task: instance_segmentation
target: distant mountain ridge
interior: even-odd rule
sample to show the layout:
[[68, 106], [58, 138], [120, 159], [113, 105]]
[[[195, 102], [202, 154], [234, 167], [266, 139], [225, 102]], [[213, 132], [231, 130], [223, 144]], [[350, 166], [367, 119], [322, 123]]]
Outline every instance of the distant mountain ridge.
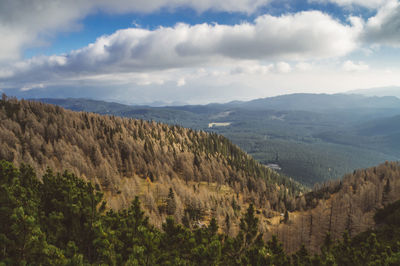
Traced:
[[157, 108], [170, 108], [192, 110], [201, 108], [208, 109], [237, 108], [256, 109], [261, 109], [266, 110], [270, 109], [279, 110], [301, 110], [306, 111], [315, 110], [338, 109], [373, 108], [400, 108], [400, 99], [394, 96], [368, 96], [355, 93], [362, 90], [357, 90], [350, 94], [323, 94], [301, 93], [283, 95], [256, 99], [248, 101], [233, 101], [226, 103], [212, 103], [204, 105], [180, 105], [174, 106], [170, 105], [166, 106], [134, 105], [129, 105], [111, 102], [81, 98], [34, 98], [30, 99], [55, 104], [68, 104], [77, 102], [84, 104], [85, 102], [109, 105], [110, 104], [134, 108], [144, 107]]
[[[269, 205], [266, 215], [283, 212], [287, 209], [294, 209], [296, 197], [306, 190], [301, 184], [260, 164], [226, 138], [220, 135], [153, 122], [84, 112], [75, 112], [56, 106], [39, 102], [11, 99], [0, 99], [0, 158], [12, 162], [16, 165], [30, 164], [39, 175], [44, 175], [48, 166], [58, 172], [67, 170], [96, 185], [105, 195], [110, 208], [119, 209], [127, 207], [136, 195], [140, 197], [154, 225], [160, 225], [167, 215], [173, 215], [179, 221], [188, 218], [187, 223], [210, 219], [212, 215], [221, 221], [229, 214], [233, 227], [239, 225], [239, 212], [252, 201], [258, 207]], [[174, 206], [166, 201], [171, 190], [174, 194]]]
[[[170, 106], [163, 107], [133, 106], [83, 99], [36, 99], [43, 102], [55, 104], [71, 110], [92, 112], [161, 122], [173, 125], [177, 124], [199, 130], [210, 131], [223, 134], [264, 164], [276, 163], [282, 168], [282, 172], [308, 185], [312, 185], [316, 182], [339, 177], [358, 168], [363, 168], [375, 165], [388, 160], [398, 160], [400, 155], [397, 151], [397, 144], [396, 135], [375, 137], [379, 130], [371, 130], [372, 135], [367, 137], [362, 135], [366, 132], [362, 127], [372, 126], [379, 121], [400, 115], [400, 99], [393, 97], [370, 97], [352, 94], [291, 94], [243, 102], [237, 101], [221, 104]], [[390, 131], [389, 124], [382, 124], [381, 132]], [[209, 128], [209, 124], [226, 125]], [[353, 154], [360, 154], [355, 158]]]
[[294, 110], [313, 111], [335, 109], [347, 109], [370, 108], [383, 109], [396, 108], [400, 108], [400, 99], [392, 96], [378, 97], [368, 97], [360, 95], [334, 94], [288, 94], [290, 95], [285, 95], [268, 98], [252, 100], [252, 101], [242, 103], [241, 106], [246, 106], [246, 108], [262, 109], [266, 107], [277, 110]]
[[363, 135], [367, 135], [371, 136], [376, 135], [387, 135], [400, 134], [400, 115], [396, 116], [387, 118], [383, 118], [376, 120], [369, 121], [360, 125], [358, 129], [358, 133]]
[[41, 98], [39, 99], [29, 99], [32, 100], [36, 100], [44, 103], [48, 103], [56, 105], [62, 106], [67, 109], [75, 111], [88, 111], [103, 114], [107, 114], [107, 113], [124, 111], [129, 109], [129, 105], [121, 104], [121, 103], [101, 101], [83, 98]]
[[360, 89], [348, 91], [347, 93], [352, 94], [357, 94], [367, 96], [380, 96], [378, 97], [387, 96], [394, 96], [398, 98], [400, 98], [400, 87], [396, 86], [390, 86], [388, 87], [382, 87], [366, 89]]
[[[153, 120], [169, 123], [175, 123], [180, 124], [186, 127], [195, 127], [193, 123], [186, 123], [190, 120], [202, 120], [207, 119], [219, 112], [232, 111], [248, 112], [269, 111], [300, 111], [322, 113], [334, 113], [339, 116], [346, 112], [352, 112], [357, 115], [358, 120], [367, 118], [368, 119], [400, 115], [400, 99], [394, 96], [372, 97], [354, 94], [314, 94], [298, 93], [257, 99], [249, 101], [234, 101], [222, 104], [216, 103], [212, 103], [205, 105], [191, 105], [154, 107], [145, 105], [127, 105], [114, 102], [110, 102], [78, 98], [68, 98], [64, 99], [50, 98], [46, 98], [30, 99], [33, 100], [58, 105], [74, 111], [85, 111], [103, 114], [109, 114]], [[170, 119], [172, 115], [175, 119]], [[204, 122], [205, 126], [209, 122]]]
[[[381, 226], [382, 219], [397, 222], [399, 204], [387, 205], [399, 200], [400, 182], [400, 163], [388, 162], [373, 168], [356, 170], [339, 180], [327, 182], [308, 192], [296, 182], [262, 166], [226, 138], [220, 135], [152, 122], [84, 112], [74, 112], [52, 105], [3, 97], [0, 104], [0, 160], [4, 159], [18, 165], [29, 163], [39, 175], [45, 173], [44, 179], [47, 188], [53, 188], [48, 179], [56, 180], [55, 184], [70, 184], [75, 179], [77, 185], [82, 184], [78, 179], [67, 173], [54, 175], [47, 167], [60, 171], [66, 169], [92, 182], [94, 186], [88, 186], [88, 191], [102, 190], [110, 206], [116, 209], [127, 207], [133, 196], [138, 196], [152, 224], [159, 227], [170, 215], [189, 228], [201, 228], [210, 224], [218, 225], [226, 234], [237, 235], [241, 244], [246, 240], [240, 234], [244, 219], [255, 221], [254, 232], [262, 232], [266, 241], [275, 235], [282, 241], [284, 249], [289, 253], [297, 251], [302, 245], [313, 254], [322, 250], [323, 254], [328, 241], [340, 241], [346, 231], [351, 237], [368, 229]], [[51, 190], [54, 194], [44, 193], [44, 201], [55, 205], [59, 202], [56, 196], [73, 202], [77, 197], [64, 186]], [[21, 194], [18, 185], [19, 181], [15, 178], [3, 177], [19, 173], [2, 162], [5, 167], [2, 176], [7, 182], [7, 186], [1, 186], [5, 192], [12, 191], [16, 195]], [[34, 186], [33, 175], [27, 179], [27, 174], [35, 174], [31, 171], [22, 170], [21, 183]], [[55, 221], [64, 219], [63, 213], [59, 211], [45, 220], [52, 227]], [[251, 206], [253, 219], [240, 218], [247, 206]], [[373, 219], [376, 210], [389, 205], [387, 210], [378, 212], [378, 219]], [[76, 204], [68, 204], [75, 210], [79, 209]], [[95, 210], [97, 205], [92, 205], [91, 210]], [[279, 124], [283, 120], [274, 118]], [[69, 216], [76, 218], [73, 211]], [[92, 203], [84, 198], [87, 205]], [[11, 201], [6, 198], [6, 206]], [[193, 242], [195, 236], [186, 243]], [[70, 234], [67, 229], [63, 234]], [[262, 256], [269, 256], [264, 251]], [[392, 214], [394, 206], [396, 213]]]

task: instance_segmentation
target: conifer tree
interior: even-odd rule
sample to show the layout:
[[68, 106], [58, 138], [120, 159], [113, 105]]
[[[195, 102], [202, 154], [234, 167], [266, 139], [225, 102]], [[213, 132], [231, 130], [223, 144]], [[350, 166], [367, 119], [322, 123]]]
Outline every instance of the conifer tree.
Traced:
[[175, 196], [173, 191], [171, 187], [169, 190], [167, 201], [167, 214], [170, 215], [174, 215], [176, 210], [176, 205]]

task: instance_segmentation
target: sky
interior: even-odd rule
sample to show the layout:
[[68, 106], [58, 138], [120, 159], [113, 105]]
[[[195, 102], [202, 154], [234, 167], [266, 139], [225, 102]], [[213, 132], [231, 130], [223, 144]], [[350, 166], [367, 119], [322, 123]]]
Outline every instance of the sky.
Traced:
[[60, 98], [69, 97], [80, 97], [134, 104], [147, 104], [155, 102], [170, 104], [199, 104], [251, 99], [293, 93], [336, 93], [359, 89], [400, 86], [400, 0], [168, 0], [5, 0], [0, 0], [0, 92], [25, 98], [44, 97]]

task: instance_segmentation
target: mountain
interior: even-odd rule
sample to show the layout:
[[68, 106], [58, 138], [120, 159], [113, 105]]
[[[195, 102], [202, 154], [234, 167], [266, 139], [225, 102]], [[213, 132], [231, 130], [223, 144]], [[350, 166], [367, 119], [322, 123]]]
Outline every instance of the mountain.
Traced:
[[152, 120], [166, 123], [174, 125], [177, 124], [198, 129], [197, 122], [200, 118], [200, 116], [193, 112], [167, 107], [135, 106], [126, 105], [117, 103], [94, 100], [79, 98], [73, 98], [59, 99], [53, 98], [49, 99], [44, 98], [40, 99], [31, 99], [33, 100], [51, 104], [57, 105], [70, 110], [76, 111], [95, 112], [93, 113], [115, 115], [124, 117], [128, 117], [146, 120]]
[[235, 101], [223, 104], [214, 103], [205, 105], [196, 105], [166, 106], [160, 107], [136, 105], [132, 106], [115, 103], [79, 98], [68, 98], [64, 99], [50, 98], [46, 98], [30, 99], [47, 103], [59, 105], [71, 110], [80, 111], [88, 111], [100, 113], [105, 113], [110, 112], [117, 113], [121, 113], [128, 110], [138, 110], [147, 108], [150, 110], [175, 110], [186, 111], [190, 113], [209, 114], [231, 109], [237, 109], [251, 111], [300, 111], [325, 113], [333, 110], [337, 113], [347, 111], [373, 110], [374, 112], [381, 111], [378, 115], [388, 112], [388, 113], [397, 112], [400, 108], [400, 99], [394, 96], [374, 97], [368, 97], [363, 95], [353, 94], [314, 94], [301, 93], [297, 94], [291, 94], [253, 100], [244, 102], [242, 101]]
[[[23, 165], [18, 169], [8, 162], [0, 160], [0, 226], [1, 246], [0, 262], [6, 265], [21, 264], [56, 265], [209, 265], [396, 265], [400, 264], [399, 234], [400, 201], [393, 201], [393, 190], [397, 190], [399, 186], [389, 183], [393, 176], [400, 177], [398, 164], [386, 164], [373, 169], [368, 173], [354, 173], [351, 180], [345, 179], [342, 184], [349, 185], [354, 189], [350, 190], [337, 184], [325, 187], [301, 197], [309, 200], [304, 205], [310, 209], [295, 213], [286, 212], [282, 217], [273, 217], [267, 221], [267, 228], [279, 228], [278, 235], [284, 241], [282, 245], [276, 236], [266, 237], [261, 230], [264, 226], [263, 211], [256, 210], [251, 203], [240, 219], [240, 229], [236, 235], [229, 236], [230, 220], [229, 215], [222, 226], [224, 233], [214, 216], [209, 223], [190, 227], [185, 221], [183, 226], [170, 217], [166, 218], [161, 230], [151, 224], [142, 210], [138, 196], [134, 199], [129, 207], [121, 210], [107, 210], [103, 195], [98, 188], [68, 172], [54, 174], [49, 168], [42, 179], [38, 178], [31, 167]], [[375, 223], [374, 227], [351, 238], [351, 234], [364, 229], [367, 223]], [[174, 194], [171, 189], [168, 196], [168, 207], [173, 206]], [[344, 227], [347, 231], [337, 240], [337, 235]], [[370, 208], [379, 208], [383, 203], [385, 208], [375, 211]], [[368, 192], [367, 201], [360, 202]], [[385, 182], [383, 189], [378, 187]]]
[[129, 110], [130, 110], [130, 106], [113, 102], [109, 102], [99, 101], [89, 99], [77, 98], [70, 98], [62, 99], [54, 98], [52, 99], [39, 99], [39, 101], [46, 103], [50, 103], [56, 105], [62, 106], [67, 109], [75, 111], [82, 111], [93, 112], [101, 114], [111, 114], [119, 112], [123, 112]]
[[357, 124], [345, 129], [338, 130], [320, 133], [317, 136], [322, 139], [330, 142], [345, 145], [350, 145], [356, 147], [362, 147], [377, 150], [400, 157], [400, 116], [393, 116], [393, 117], [374, 119], [370, 121]]
[[357, 133], [361, 135], [371, 136], [380, 135], [390, 135], [399, 134], [400, 132], [400, 116], [393, 116], [395, 117], [383, 118], [376, 120], [369, 121], [360, 125], [358, 125], [357, 129]]
[[[3, 98], [0, 102], [0, 158], [12, 162], [18, 166], [24, 163], [31, 165], [39, 176], [45, 174], [48, 166], [57, 172], [66, 170], [91, 182], [103, 192], [110, 208], [120, 209], [128, 206], [135, 196], [139, 195], [153, 224], [160, 226], [167, 215], [172, 215], [179, 221], [187, 218], [190, 223], [203, 219], [207, 220], [213, 216], [222, 222], [228, 214], [232, 223], [232, 233], [238, 228], [240, 210], [253, 201], [258, 209], [263, 207], [266, 215], [273, 215], [294, 208], [295, 197], [305, 191], [304, 187], [286, 176], [277, 173], [258, 163], [254, 159], [224, 137], [216, 134], [157, 123], [111, 116], [103, 116], [92, 113], [68, 111], [58, 106], [29, 101]], [[172, 190], [174, 194], [174, 207], [168, 206], [168, 196]]]
[[315, 111], [344, 110], [371, 109], [400, 109], [400, 99], [391, 96], [379, 97], [367, 97], [362, 95], [352, 94], [308, 94], [304, 93], [302, 94], [292, 94], [273, 97], [253, 100], [248, 102], [244, 102], [236, 104], [231, 104], [234, 106], [236, 105], [246, 109], [255, 110], [268, 110], [266, 109], [278, 110]]
[[297, 200], [297, 206], [296, 211], [289, 213], [285, 223], [280, 222], [272, 223], [269, 227], [269, 234], [273, 234], [278, 235], [280, 240], [284, 243], [285, 250], [289, 252], [295, 252], [303, 243], [308, 251], [319, 253], [328, 233], [331, 241], [342, 240], [343, 234], [347, 233], [349, 237], [354, 237], [359, 234], [368, 230], [380, 228], [382, 222], [389, 222], [394, 220], [386, 220], [383, 215], [379, 215], [380, 219], [374, 219], [374, 216], [378, 210], [400, 199], [399, 189], [400, 181], [400, 164], [397, 162], [385, 162], [387, 163], [366, 169], [360, 169], [346, 175], [340, 180], [322, 185]]
[[[159, 123], [84, 112], [73, 112], [57, 106], [30, 101], [10, 99], [4, 96], [0, 102], [0, 204], [0, 234], [2, 238], [0, 260], [6, 264], [12, 263], [11, 258], [28, 262], [34, 260], [44, 264], [122, 263], [143, 264], [182, 263], [198, 265], [209, 264], [295, 264], [299, 260], [307, 260], [342, 263], [346, 260], [368, 263], [372, 261], [397, 261], [397, 246], [385, 236], [396, 232], [398, 205], [400, 186], [400, 163], [388, 162], [372, 168], [358, 170], [346, 175], [340, 180], [327, 182], [308, 192], [296, 182], [261, 165], [223, 136]], [[364, 244], [355, 247], [349, 244], [353, 236]], [[376, 243], [376, 232], [385, 243]], [[139, 198], [146, 214], [141, 211]], [[20, 167], [15, 168], [10, 162]]]
[[385, 87], [366, 89], [361, 89], [349, 91], [346, 93], [353, 94], [357, 94], [367, 96], [380, 96], [378, 97], [387, 96], [394, 96], [398, 98], [400, 98], [400, 87], [396, 87], [394, 86], [392, 87]]
[[[363, 168], [379, 164], [387, 160], [396, 160], [400, 158], [396, 148], [397, 142], [396, 136], [388, 136], [383, 143], [381, 137], [372, 136], [367, 138], [361, 136], [354, 128], [370, 122], [387, 119], [400, 114], [400, 99], [393, 97], [367, 97], [359, 95], [335, 94], [293, 94], [242, 102], [237, 101], [223, 104], [194, 105], [159, 107], [137, 106], [124, 106], [105, 102], [80, 99], [39, 99], [40, 101], [59, 105], [66, 108], [78, 111], [88, 111], [160, 122], [187, 127], [208, 132], [214, 132], [224, 135], [259, 161], [265, 165], [274, 164], [281, 168], [281, 172], [307, 185], [311, 186], [317, 182], [338, 178], [347, 173], [359, 168]], [[381, 130], [386, 130], [384, 125]]]

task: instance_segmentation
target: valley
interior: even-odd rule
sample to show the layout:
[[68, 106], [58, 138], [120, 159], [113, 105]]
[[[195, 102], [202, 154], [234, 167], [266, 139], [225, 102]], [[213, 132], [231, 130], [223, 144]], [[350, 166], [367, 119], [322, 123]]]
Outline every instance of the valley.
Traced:
[[[196, 245], [191, 242], [192, 249], [186, 250], [176, 246], [178, 242], [192, 241], [188, 239], [174, 240], [175, 229], [184, 234], [204, 234], [212, 230], [212, 240], [201, 239], [211, 251], [215, 244], [226, 250], [214, 256], [210, 263], [240, 263], [257, 258], [265, 263], [289, 263], [301, 259], [323, 261], [329, 260], [328, 253], [337, 260], [356, 259], [350, 254], [342, 258], [336, 250], [348, 244], [341, 242], [344, 236], [347, 242], [353, 237], [366, 237], [367, 230], [378, 230], [383, 218], [376, 218], [377, 211], [400, 200], [400, 165], [396, 162], [390, 162], [371, 168], [358, 170], [346, 175], [341, 179], [318, 185], [311, 191], [299, 183], [260, 164], [221, 135], [153, 122], [82, 112], [69, 111], [57, 106], [11, 98], [3, 97], [0, 103], [0, 135], [1, 139], [0, 166], [1, 188], [5, 206], [3, 214], [14, 213], [0, 218], [16, 228], [14, 217], [28, 213], [37, 222], [36, 226], [51, 236], [43, 245], [60, 250], [58, 255], [49, 256], [44, 253], [38, 253], [44, 261], [86, 260], [92, 263], [121, 263], [130, 259], [121, 253], [117, 259], [114, 255], [99, 252], [127, 252], [105, 243], [122, 240], [121, 245], [131, 245], [146, 250], [146, 257], [157, 264], [170, 251], [160, 242], [169, 241], [175, 255], [169, 258], [173, 261], [180, 257], [187, 262], [197, 263], [208, 259], [204, 254], [196, 258]], [[144, 244], [132, 244], [121, 235], [116, 240], [113, 235], [129, 230], [160, 234], [161, 228], [163, 233], [158, 241], [147, 239]], [[61, 231], [57, 233], [49, 219], [57, 222], [58, 230], [89, 230], [82, 240], [77, 240], [75, 235], [65, 236]], [[66, 244], [63, 239], [70, 239], [83, 254], [80, 258], [69, 255], [68, 251], [61, 251]], [[80, 219], [97, 219], [95, 224], [79, 224], [70, 213], [79, 211]], [[117, 219], [131, 219], [142, 226], [125, 229]], [[392, 259], [394, 252], [400, 252], [394, 244], [385, 240], [392, 249], [382, 260]], [[8, 244], [11, 230], [5, 227], [3, 234]], [[24, 208], [23, 201], [38, 206], [30, 210]], [[102, 238], [105, 246], [93, 246], [88, 242], [96, 243]], [[18, 254], [18, 249], [12, 252], [14, 244], [10, 244], [4, 250]], [[268, 250], [277, 257], [264, 256], [263, 249]], [[145, 235], [134, 233], [134, 239], [146, 239]], [[27, 198], [14, 196], [24, 190], [23, 195], [32, 195]], [[33, 238], [37, 237], [38, 231], [27, 231]], [[248, 249], [257, 250], [257, 255], [248, 255]], [[104, 231], [100, 235], [96, 228], [101, 224]], [[237, 245], [241, 251], [236, 254], [232, 245]], [[86, 210], [99, 213], [94, 218]], [[20, 167], [18, 171], [9, 161]], [[35, 208], [44, 208], [35, 214]], [[364, 260], [374, 259], [365, 255]], [[80, 204], [87, 207], [74, 208]], [[370, 233], [369, 239], [377, 235]], [[87, 202], [85, 197], [93, 198]]]
[[0, 265], [66, 266], [313, 266], [400, 266], [400, 0], [317, 0], [295, 1], [263, 0], [205, 1], [183, 0], [112, 0], [0, 0], [0, 246]]
[[396, 118], [400, 113], [400, 99], [393, 97], [369, 97], [358, 95], [339, 94], [335, 95], [317, 94], [294, 94], [243, 102], [234, 102], [223, 104], [216, 104], [189, 106], [168, 106], [164, 107], [132, 106], [82, 99], [37, 99], [41, 101], [58, 105], [76, 111], [86, 111], [160, 122], [221, 134], [225, 136], [263, 164], [278, 163], [282, 169], [283, 173], [308, 186], [312, 186], [316, 183], [339, 178], [345, 174], [356, 169], [373, 166], [388, 161], [398, 160], [400, 156], [398, 142], [399, 131], [396, 127]]
[[[10, 161], [19, 166], [23, 163], [31, 165], [39, 176], [43, 175], [48, 167], [61, 172], [66, 170], [101, 188], [110, 207], [114, 209], [127, 208], [134, 197], [139, 195], [152, 224], [160, 226], [168, 215], [173, 215], [178, 222], [187, 217], [189, 223], [195, 222], [199, 215], [212, 214], [221, 224], [229, 214], [233, 228], [239, 224], [240, 212], [250, 202], [254, 202], [257, 208], [263, 208], [266, 214], [270, 212], [283, 212], [287, 209], [295, 209], [295, 197], [308, 190], [304, 186], [290, 178], [275, 172], [257, 162], [226, 138], [220, 135], [154, 122], [65, 110], [60, 107], [31, 101], [20, 101], [12, 98], [1, 102], [1, 122], [0, 131], [1, 143], [0, 158]], [[168, 211], [165, 207], [170, 189], [174, 192], [174, 211]], [[229, 188], [232, 193], [223, 193]], [[269, 207], [264, 205], [267, 200]]]

